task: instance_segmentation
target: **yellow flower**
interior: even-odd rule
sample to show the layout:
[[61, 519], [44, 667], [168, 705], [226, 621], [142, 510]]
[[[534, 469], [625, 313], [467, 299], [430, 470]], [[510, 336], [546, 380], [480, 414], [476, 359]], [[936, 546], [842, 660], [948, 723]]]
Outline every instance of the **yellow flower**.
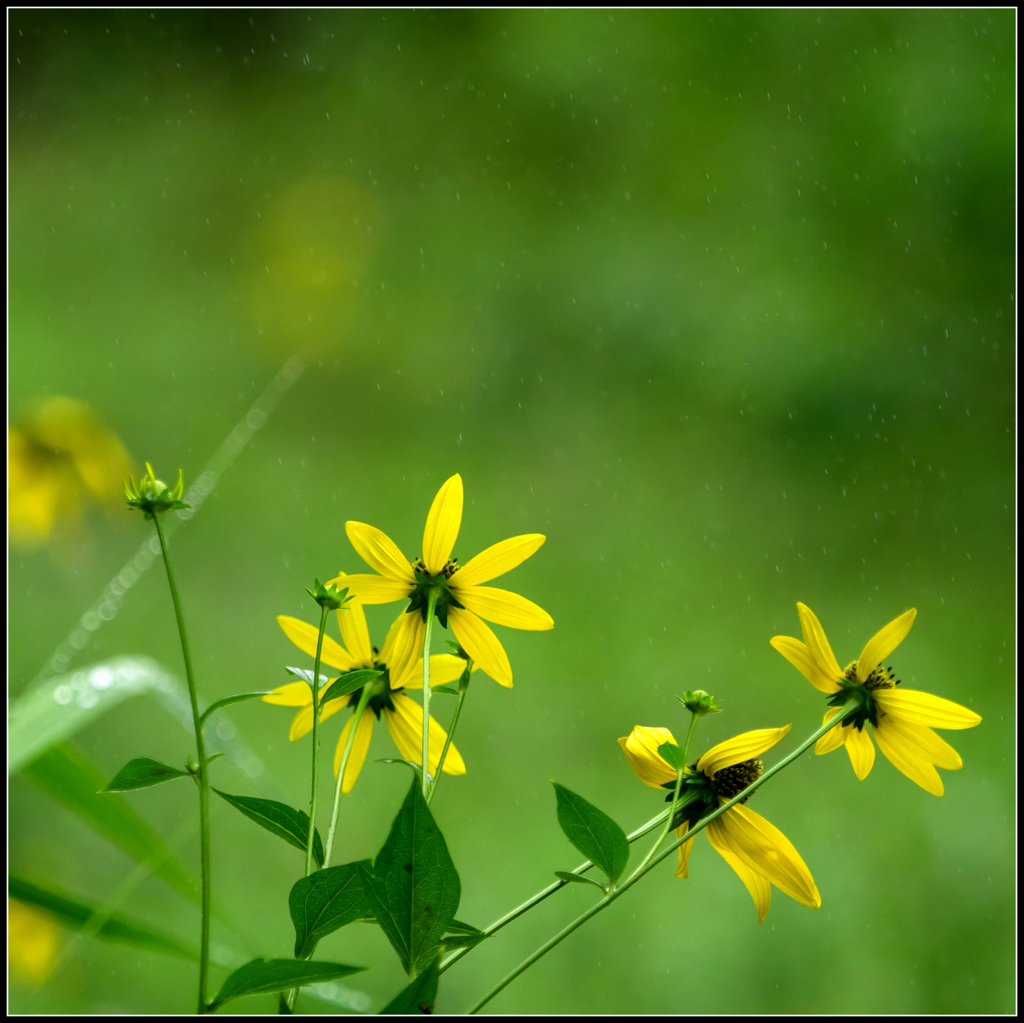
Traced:
[[9, 429], [9, 526], [12, 539], [24, 546], [36, 546], [48, 540], [56, 527], [80, 520], [82, 498], [94, 499], [114, 509], [122, 496], [122, 482], [131, 469], [129, 457], [116, 435], [102, 424], [85, 403], [64, 397], [53, 397], [41, 404], [23, 427]]
[[35, 986], [42, 984], [50, 975], [56, 963], [59, 949], [59, 929], [52, 915], [31, 905], [9, 898], [8, 904], [9, 918], [9, 965], [11, 973], [23, 982]]
[[770, 641], [816, 688], [830, 696], [823, 723], [832, 719], [852, 696], [860, 700], [857, 709], [844, 718], [842, 725], [826, 733], [815, 746], [819, 756], [845, 745], [858, 780], [868, 777], [876, 755], [865, 725], [870, 721], [878, 747], [899, 771], [934, 795], [943, 796], [944, 786], [935, 766], [957, 771], [963, 763], [956, 751], [931, 729], [964, 729], [980, 724], [981, 717], [965, 707], [925, 692], [894, 688], [901, 684], [891, 669], [880, 665], [907, 635], [915, 619], [917, 609], [910, 609], [880, 630], [864, 647], [858, 660], [841, 671], [818, 619], [806, 605], [797, 603], [804, 642], [780, 635]]
[[536, 552], [547, 538], [539, 534], [520, 535], [493, 545], [460, 567], [452, 553], [461, 523], [463, 504], [463, 483], [458, 473], [441, 485], [427, 516], [421, 557], [411, 562], [385, 533], [367, 524], [349, 520], [345, 529], [358, 555], [380, 574], [351, 575], [344, 577], [352, 592], [366, 605], [409, 599], [410, 603], [395, 641], [396, 663], [401, 669], [422, 650], [426, 617], [430, 596], [437, 596], [436, 613], [443, 627], [449, 622], [460, 645], [484, 671], [502, 685], [512, 687], [513, 681], [509, 660], [495, 633], [481, 619], [516, 629], [541, 631], [553, 628], [553, 619], [543, 609], [520, 595], [504, 590], [481, 585], [511, 570]]
[[[770, 907], [771, 883], [807, 908], [818, 909], [822, 901], [809, 870], [789, 840], [768, 821], [742, 804], [735, 805], [707, 826], [706, 831], [710, 843], [740, 877], [754, 901], [760, 923], [764, 920]], [[690, 800], [681, 810], [687, 820], [675, 830], [679, 839], [702, 818], [730, 799], [762, 775], [763, 764], [758, 757], [782, 739], [792, 727], [788, 726], [746, 732], [715, 746], [684, 771], [681, 798]], [[647, 786], [675, 789], [676, 772], [658, 753], [659, 745], [676, 742], [668, 728], [635, 726], [630, 736], [617, 739], [635, 773]], [[680, 845], [676, 877], [688, 878], [688, 864], [693, 838]]]
[[[343, 794], [350, 792], [362, 768], [369, 746], [374, 720], [382, 715], [402, 758], [419, 765], [422, 761], [422, 707], [403, 693], [406, 688], [423, 688], [423, 661], [409, 660], [403, 674], [395, 678], [391, 669], [402, 622], [397, 619], [388, 632], [381, 652], [371, 646], [364, 611], [358, 600], [354, 599], [336, 612], [345, 647], [325, 634], [321, 654], [322, 663], [346, 672], [361, 668], [373, 668], [385, 672], [369, 684], [375, 689], [360, 718], [342, 785]], [[292, 719], [289, 736], [293, 743], [308, 733], [313, 724], [312, 691], [306, 682], [298, 681], [277, 688], [263, 698], [263, 702], [301, 708]], [[318, 628], [289, 616], [278, 616], [278, 622], [288, 638], [307, 654], [315, 657]], [[465, 669], [466, 661], [449, 653], [430, 657], [431, 687], [457, 680]], [[434, 776], [447, 734], [430, 716], [428, 770]], [[321, 723], [346, 706], [357, 707], [362, 689], [330, 701], [321, 708]], [[444, 773], [458, 775], [465, 774], [465, 764], [453, 743], [449, 748], [443, 768]], [[350, 717], [339, 738], [334, 757], [334, 773], [336, 778], [353, 721]], [[347, 577], [341, 575], [342, 586], [347, 584]], [[332, 679], [320, 687], [323, 692]]]

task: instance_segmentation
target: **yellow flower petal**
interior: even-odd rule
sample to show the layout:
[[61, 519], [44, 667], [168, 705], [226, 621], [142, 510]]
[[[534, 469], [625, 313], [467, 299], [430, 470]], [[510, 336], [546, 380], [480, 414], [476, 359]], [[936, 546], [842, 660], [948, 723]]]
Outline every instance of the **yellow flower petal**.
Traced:
[[983, 720], [978, 714], [958, 704], [926, 692], [896, 688], [876, 690], [873, 695], [877, 704], [888, 714], [896, 714], [905, 719], [921, 725], [952, 730], [974, 727]]
[[[422, 733], [423, 711], [420, 705], [403, 694], [392, 695], [394, 711], [384, 709], [385, 722], [393, 739], [403, 758], [415, 764], [422, 764]], [[429, 724], [428, 772], [434, 777], [447, 734], [445, 730], [431, 716]], [[453, 743], [449, 748], [442, 773], [453, 775], [466, 774], [465, 764]]]
[[[466, 662], [463, 658], [450, 654], [442, 654], [430, 656], [430, 683], [432, 689], [438, 685], [451, 683], [458, 680], [465, 669]], [[403, 688], [423, 689], [423, 660], [421, 656], [413, 669], [408, 672], [403, 681]], [[473, 673], [479, 670], [479, 666], [474, 662], [472, 669]]]
[[750, 869], [761, 874], [783, 892], [809, 908], [820, 908], [821, 899], [808, 868], [788, 839], [771, 823], [745, 806], [737, 805], [709, 825], [708, 830], [711, 839], [711, 829], [715, 828], [715, 841], [730, 851]]
[[797, 607], [804, 641], [816, 661], [826, 676], [834, 678], [843, 675], [832, 651], [820, 622], [811, 610], [805, 605], [798, 602]]
[[[312, 730], [313, 718], [312, 701], [297, 712], [292, 721], [289, 733], [289, 741], [294, 742], [300, 739]], [[347, 705], [349, 701], [349, 695], [337, 699], [333, 699], [321, 708], [320, 722], [322, 723]]]
[[544, 631], [552, 629], [554, 625], [553, 620], [549, 614], [537, 605], [515, 593], [494, 587], [474, 586], [467, 589], [459, 588], [455, 590], [457, 597], [466, 609], [491, 622], [521, 630]]
[[492, 678], [501, 685], [511, 688], [513, 684], [512, 670], [504, 649], [491, 629], [478, 617], [470, 611], [451, 607], [448, 613], [449, 623], [461, 646], [480, 667]]
[[720, 819], [712, 822], [707, 829], [709, 842], [737, 874], [753, 899], [760, 923], [764, 921], [769, 911], [771, 898], [771, 884], [764, 875], [752, 869], [734, 853], [725, 836], [725, 829], [719, 826]]
[[363, 604], [373, 605], [387, 603], [404, 599], [412, 592], [413, 584], [403, 580], [396, 580], [382, 576], [369, 574], [358, 574], [348, 575], [342, 574], [329, 582], [346, 585], [352, 594]]
[[791, 637], [777, 636], [770, 639], [770, 644], [788, 660], [819, 690], [826, 693], [834, 693], [840, 688], [836, 680], [840, 676], [831, 677], [824, 672], [805, 644]]
[[546, 536], [539, 534], [526, 534], [505, 540], [493, 545], [474, 557], [451, 576], [450, 581], [453, 587], [464, 588], [486, 582], [508, 572], [534, 554], [546, 540]]
[[[691, 838], [679, 846], [678, 853], [677, 865], [675, 877], [684, 879], [688, 878], [688, 863], [689, 859], [695, 839]], [[676, 829], [676, 833], [677, 839], [681, 839], [688, 829], [688, 824], [685, 823]]]
[[866, 682], [872, 673], [881, 663], [902, 641], [908, 633], [916, 617], [916, 609], [912, 608], [884, 627], [866, 644], [857, 663], [856, 673], [859, 681]]
[[409, 561], [391, 539], [380, 530], [367, 524], [349, 520], [346, 524], [346, 532], [355, 550], [364, 561], [383, 576], [396, 581], [405, 582], [411, 586], [415, 584], [415, 578]]
[[927, 791], [937, 796], [943, 796], [944, 788], [941, 778], [933, 765], [916, 756], [916, 747], [906, 744], [897, 732], [883, 728], [875, 729], [875, 738], [881, 751], [898, 770]]
[[667, 743], [677, 744], [670, 730], [660, 727], [636, 725], [628, 737], [622, 737], [617, 740], [621, 747], [630, 765], [641, 781], [652, 787], [659, 788], [666, 782], [675, 782], [677, 774], [657, 752], [660, 745]]
[[[289, 639], [304, 652], [315, 659], [319, 629], [294, 617], [279, 615], [276, 620]], [[348, 652], [334, 640], [325, 634], [321, 650], [321, 663], [345, 671], [350, 671], [356, 666], [356, 662]]]
[[[369, 637], [365, 614], [361, 603], [357, 597], [351, 600], [336, 612], [341, 636], [357, 667], [368, 667], [372, 665], [373, 659], [372, 646]], [[340, 585], [344, 586], [346, 577], [342, 576]]]
[[723, 769], [759, 756], [779, 742], [790, 730], [791, 724], [777, 728], [762, 729], [746, 732], [713, 747], [698, 760], [697, 769], [710, 776]]
[[276, 688], [262, 698], [261, 702], [277, 705], [299, 707], [312, 704], [312, 693], [309, 685], [303, 681], [296, 681]]
[[[837, 749], [845, 743], [849, 726], [839, 725], [823, 735], [817, 740], [815, 747], [815, 755], [824, 755]], [[829, 722], [842, 708], [831, 708], [825, 711], [823, 724]]]
[[868, 734], [866, 728], [860, 729], [853, 726], [848, 728], [845, 746], [855, 773], [859, 780], [864, 780], [871, 771], [875, 757], [874, 747]]
[[918, 758], [943, 769], [958, 770], [963, 766], [962, 760], [955, 750], [933, 731], [927, 727], [891, 714], [880, 716], [878, 729], [884, 730], [891, 743], [895, 742], [904, 750], [912, 753]]
[[[422, 652], [424, 640], [425, 624], [419, 611], [410, 612], [402, 612], [394, 622], [387, 635], [381, 654], [381, 661], [389, 668], [390, 688], [397, 689], [406, 686], [417, 665], [417, 658]], [[420, 685], [422, 688], [422, 668], [420, 668]]]
[[425, 566], [430, 573], [435, 575], [440, 573], [451, 555], [460, 528], [463, 505], [463, 483], [459, 474], [455, 474], [446, 481], [439, 490], [432, 504], [427, 517], [424, 533], [422, 555]]
[[23, 982], [35, 986], [43, 984], [50, 976], [57, 962], [60, 949], [60, 930], [52, 914], [36, 907], [8, 898], [8, 952], [10, 973]]
[[[342, 794], [348, 794], [352, 789], [364, 763], [368, 750], [373, 729], [374, 715], [370, 707], [366, 707], [361, 715], [342, 784]], [[343, 729], [335, 751], [333, 769], [335, 779], [338, 775], [341, 762], [354, 719], [353, 714]]]

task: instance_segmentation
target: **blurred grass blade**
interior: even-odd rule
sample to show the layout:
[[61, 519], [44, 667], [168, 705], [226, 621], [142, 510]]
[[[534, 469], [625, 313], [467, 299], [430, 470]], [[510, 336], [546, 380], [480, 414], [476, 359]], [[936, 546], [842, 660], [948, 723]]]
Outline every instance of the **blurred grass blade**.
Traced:
[[[295, 847], [305, 852], [308, 839], [309, 819], [308, 814], [277, 801], [229, 794], [213, 788], [216, 793], [256, 823]], [[313, 854], [319, 868], [323, 864], [324, 854], [321, 838], [318, 829], [314, 829]]]
[[[39, 907], [53, 914], [61, 924], [75, 930], [83, 929], [98, 912], [96, 908], [71, 898], [51, 888], [47, 888], [15, 875], [9, 875], [9, 895], [18, 901]], [[97, 931], [98, 937], [152, 951], [187, 959], [198, 959], [198, 953], [174, 939], [117, 915], [109, 914]]]
[[230, 999], [252, 994], [277, 992], [315, 983], [321, 983], [347, 976], [365, 969], [336, 963], [304, 961], [291, 959], [266, 960], [255, 959], [237, 970], [228, 977], [214, 1001], [210, 1004], [209, 1011], [213, 1012]]
[[289, 908], [296, 934], [295, 958], [307, 958], [313, 955], [317, 944], [321, 938], [357, 920], [366, 918], [372, 913], [363, 886], [359, 866], [370, 867], [370, 860], [365, 860], [320, 870], [296, 882], [289, 895]]
[[381, 1009], [380, 1014], [400, 1014], [404, 1015], [425, 1014], [432, 1014], [436, 1000], [439, 977], [438, 959], [434, 959], [429, 966], [397, 995], [388, 1005]]
[[52, 748], [22, 769], [22, 775], [77, 815], [128, 855], [139, 862], [150, 860], [155, 863], [154, 872], [183, 895], [195, 901], [199, 900], [198, 888], [184, 868], [174, 859], [162, 840], [132, 809], [123, 796], [99, 792], [107, 782], [104, 776], [70, 744], [62, 744]]
[[149, 758], [137, 757], [128, 762], [102, 791], [106, 794], [149, 787], [179, 777], [187, 777], [188, 773]]
[[124, 656], [96, 664], [67, 675], [56, 677], [25, 693], [11, 704], [9, 711], [8, 754], [8, 772], [13, 774], [50, 747], [69, 738], [88, 723], [129, 697], [148, 692], [169, 693], [177, 686], [176, 680], [155, 661], [146, 657]]

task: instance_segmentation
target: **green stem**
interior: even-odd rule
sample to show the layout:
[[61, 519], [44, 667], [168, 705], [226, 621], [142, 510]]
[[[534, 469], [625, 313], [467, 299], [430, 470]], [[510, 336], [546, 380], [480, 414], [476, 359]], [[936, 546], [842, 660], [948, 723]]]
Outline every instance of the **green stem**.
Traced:
[[339, 767], [334, 798], [331, 822], [325, 852], [324, 866], [329, 867], [339, 810], [343, 781], [358, 727], [364, 710], [368, 703], [371, 695], [373, 682], [363, 685], [353, 716], [352, 724]]
[[314, 666], [312, 691], [313, 707], [311, 793], [308, 834], [305, 865], [305, 875], [308, 876], [312, 871], [312, 863], [318, 783], [318, 755], [319, 751], [318, 728], [320, 712], [319, 701], [319, 675], [322, 647], [328, 612], [328, 607], [321, 606], [321, 615]]
[[211, 898], [210, 844], [209, 839], [209, 793], [208, 768], [196, 686], [192, 665], [186, 629], [178, 591], [168, 554], [166, 541], [158, 512], [154, 512], [153, 518], [160, 544], [175, 613], [183, 655], [192, 711], [197, 751], [199, 779], [200, 837], [202, 899], [202, 912], [198, 1001], [198, 1014], [204, 1014], [207, 1009], [207, 992], [209, 961]]
[[674, 851], [730, 809], [747, 798], [768, 780], [799, 757], [825, 733], [840, 724], [846, 713], [856, 708], [856, 700], [850, 700], [841, 711], [818, 729], [794, 751], [735, 796], [702, 819], [679, 839], [653, 858], [636, 869], [624, 883], [556, 934], [517, 967], [468, 1010], [468, 1014], [475, 1014], [510, 983], [593, 916], [605, 909]]
[[421, 773], [422, 777], [422, 794], [425, 801], [429, 799], [430, 789], [429, 758], [429, 725], [430, 683], [429, 679], [430, 665], [430, 659], [429, 655], [432, 625], [438, 597], [436, 590], [430, 595], [425, 627], [423, 650], [423, 708]]
[[468, 689], [472, 667], [472, 659], [466, 662], [466, 667], [459, 680], [459, 692], [457, 704], [448, 731], [438, 764], [436, 775], [432, 781], [427, 799], [428, 803], [432, 800], [435, 791], [458, 723], [462, 708]]

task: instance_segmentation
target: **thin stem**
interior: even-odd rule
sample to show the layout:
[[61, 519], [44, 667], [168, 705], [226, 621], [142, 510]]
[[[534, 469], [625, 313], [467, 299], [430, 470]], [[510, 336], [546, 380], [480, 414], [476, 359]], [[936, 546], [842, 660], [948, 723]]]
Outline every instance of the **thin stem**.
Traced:
[[469, 659], [459, 681], [459, 693], [457, 703], [442, 750], [435, 776], [430, 786], [430, 790], [427, 798], [428, 804], [432, 799], [435, 791], [458, 723], [462, 708], [468, 689], [473, 660]]
[[325, 852], [324, 867], [329, 866], [338, 817], [343, 781], [358, 727], [364, 710], [370, 699], [372, 688], [372, 682], [363, 686], [353, 715], [351, 728], [341, 760], [338, 771], [331, 822]]
[[160, 512], [155, 512], [153, 518], [160, 544], [175, 613], [183, 655], [192, 711], [197, 752], [199, 779], [200, 837], [202, 900], [202, 912], [198, 1001], [198, 1014], [204, 1014], [207, 1009], [207, 992], [209, 960], [211, 896], [210, 844], [209, 839], [209, 795], [208, 768], [196, 686], [192, 665], [186, 629], [178, 591], [168, 554], [166, 541], [160, 519]]
[[430, 682], [429, 678], [430, 668], [430, 645], [432, 625], [438, 596], [435, 590], [430, 596], [425, 626], [423, 650], [423, 712], [422, 735], [422, 794], [425, 801], [429, 799], [430, 790], [429, 753], [429, 726]]
[[312, 871], [313, 845], [314, 841], [318, 778], [318, 755], [319, 751], [318, 728], [320, 712], [319, 703], [319, 675], [322, 645], [325, 631], [328, 610], [327, 606], [322, 606], [315, 659], [312, 690], [313, 708], [311, 790], [309, 824], [304, 875], [308, 876]]
[[850, 700], [841, 711], [818, 729], [794, 751], [735, 796], [702, 819], [685, 833], [683, 837], [671, 844], [647, 863], [641, 864], [624, 883], [556, 934], [517, 967], [468, 1010], [468, 1014], [475, 1014], [505, 987], [593, 916], [605, 909], [668, 856], [734, 806], [747, 798], [769, 779], [800, 756], [827, 731], [841, 723], [843, 716], [856, 707], [856, 700]]

